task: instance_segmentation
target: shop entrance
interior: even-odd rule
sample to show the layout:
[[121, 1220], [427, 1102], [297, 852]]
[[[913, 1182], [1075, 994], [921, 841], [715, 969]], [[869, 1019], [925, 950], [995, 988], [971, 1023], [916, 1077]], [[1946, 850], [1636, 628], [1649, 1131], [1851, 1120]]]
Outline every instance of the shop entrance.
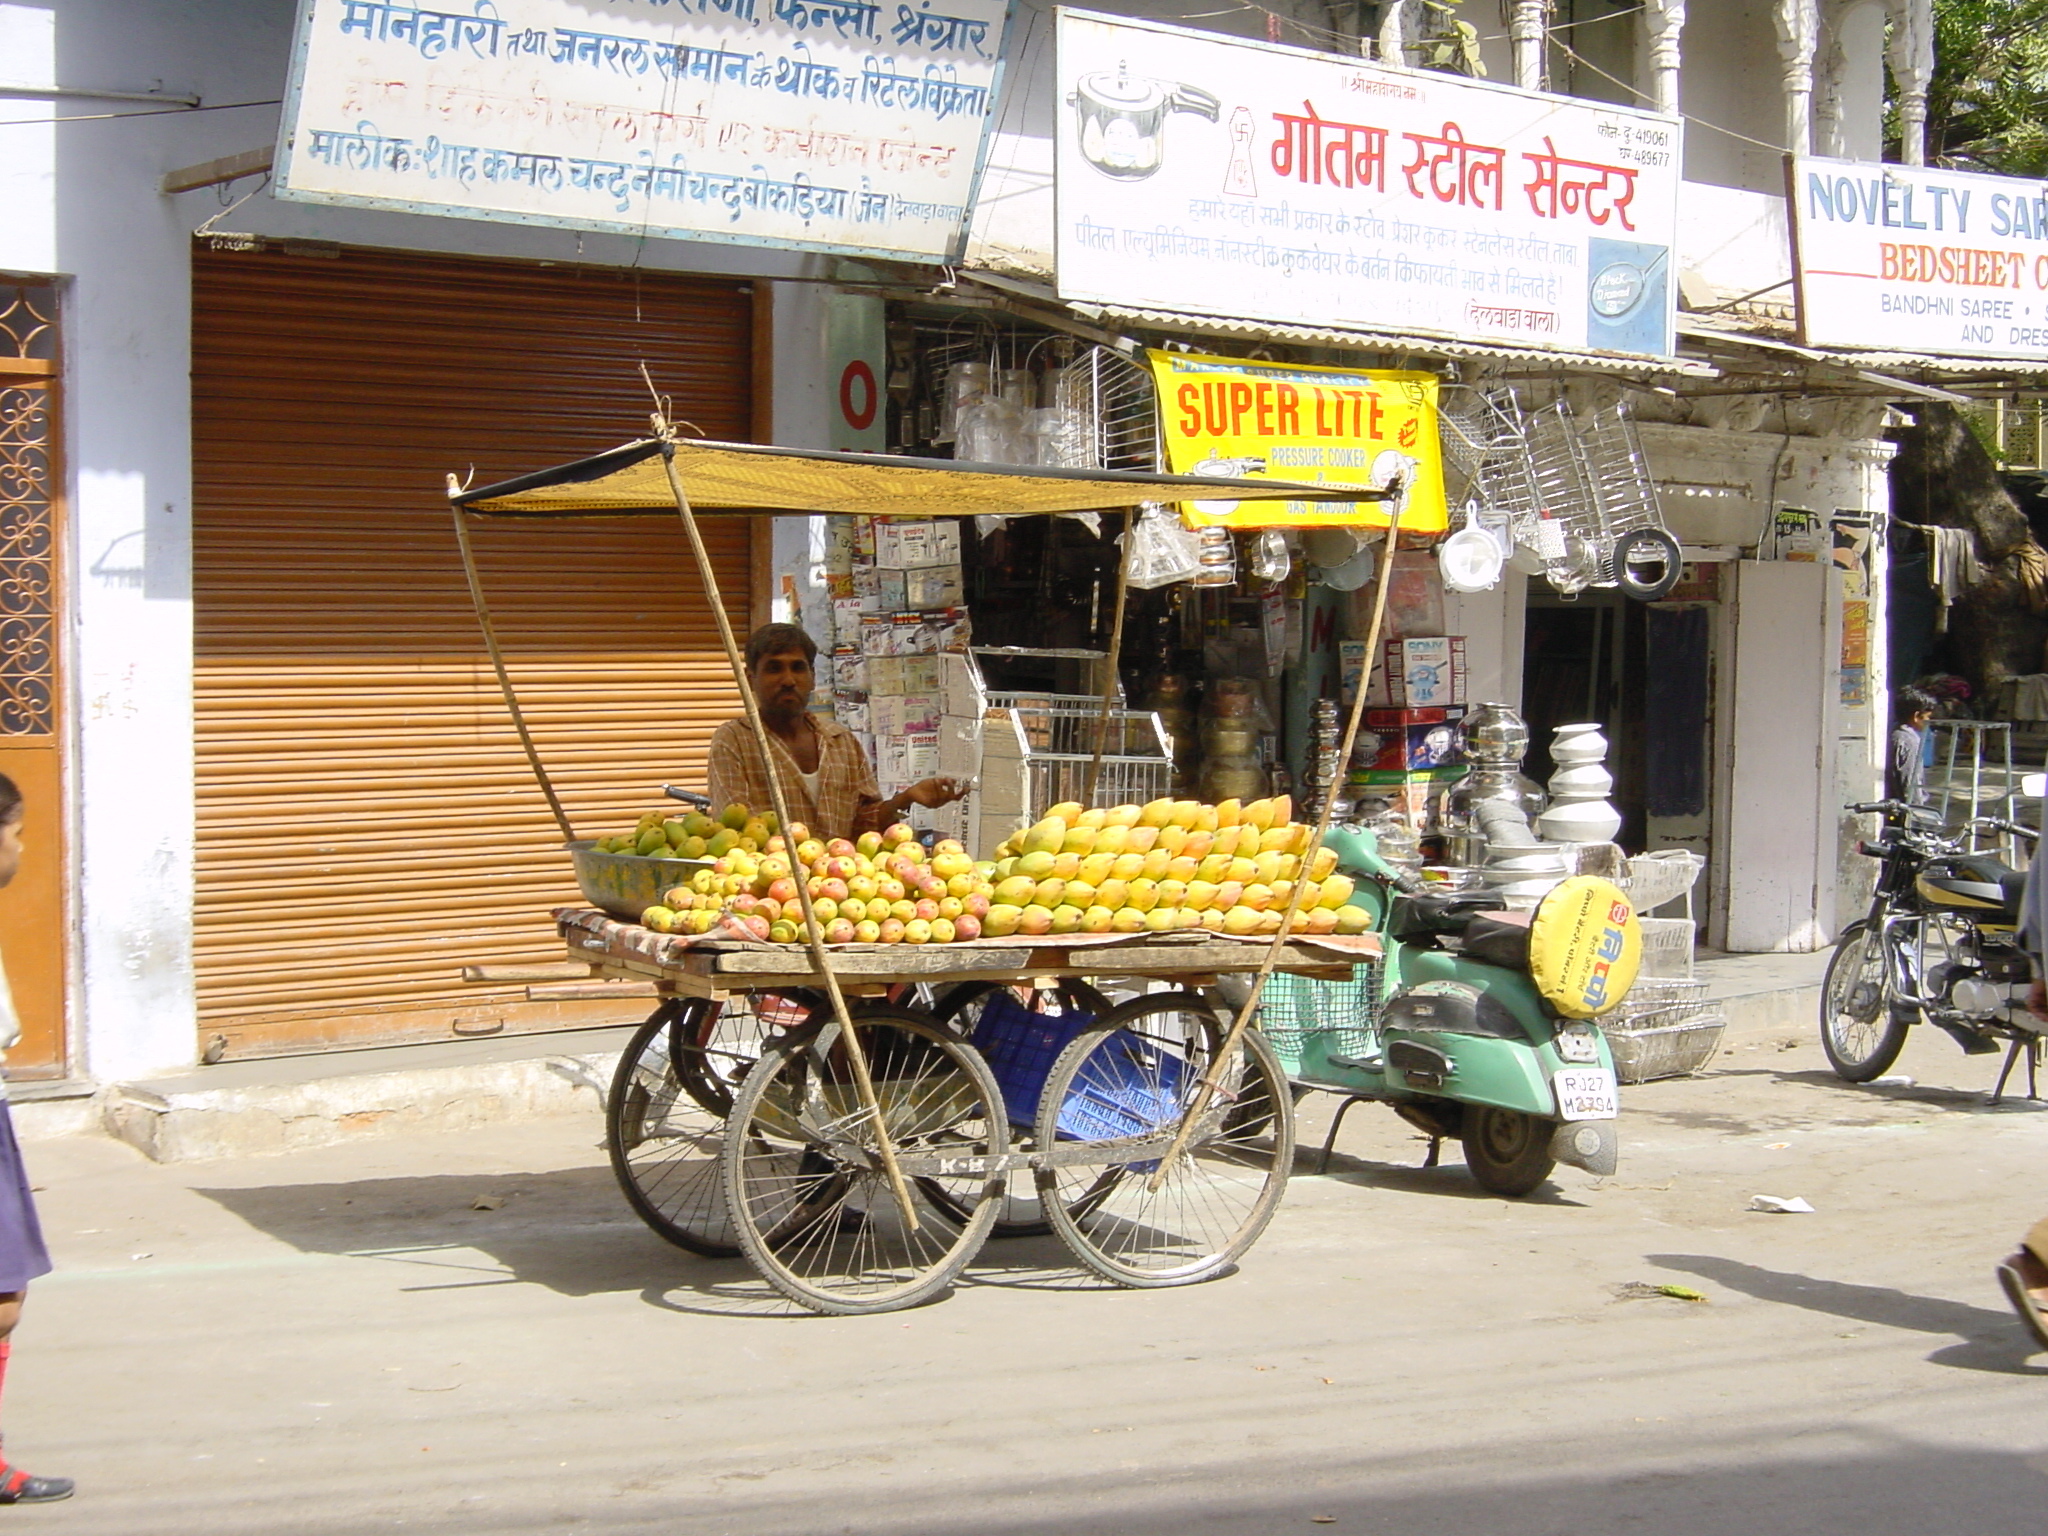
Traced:
[[8, 1053], [7, 1074], [10, 1079], [56, 1079], [66, 1074], [66, 993], [72, 947], [67, 913], [64, 691], [60, 684], [61, 507], [57, 466], [59, 384], [55, 286], [0, 281], [0, 571], [0, 766], [26, 797], [22, 863], [12, 883], [0, 892], [0, 932], [6, 935], [6, 967], [23, 1036]]
[[[646, 1008], [561, 985], [465, 986], [465, 964], [560, 961], [548, 907], [577, 899], [571, 867], [511, 728], [470, 604], [444, 498], [444, 474], [470, 469], [481, 484], [616, 446], [648, 417], [642, 361], [677, 415], [714, 439], [752, 438], [754, 302], [747, 285], [640, 271], [546, 266], [331, 248], [193, 253], [194, 648], [198, 818], [195, 950], [202, 1057], [216, 1059], [625, 1021]], [[573, 542], [517, 526], [480, 532], [477, 552], [515, 684], [580, 836], [622, 831], [672, 783], [701, 783], [709, 734], [739, 706], [681, 529], [652, 520], [591, 519]], [[735, 626], [749, 627], [752, 519], [708, 518], [704, 528]]]
[[1629, 851], [1683, 847], [1707, 856], [1712, 803], [1715, 724], [1714, 676], [1721, 624], [1721, 563], [1687, 565], [1666, 600], [1643, 605], [1612, 591], [1591, 590], [1567, 600], [1538, 577], [1530, 580], [1525, 627], [1523, 711], [1532, 735], [1524, 772], [1542, 784], [1554, 768], [1548, 750], [1557, 725], [1598, 721], [1610, 743], [1606, 764], [1615, 781], [1610, 798], [1624, 819], [1617, 840]]

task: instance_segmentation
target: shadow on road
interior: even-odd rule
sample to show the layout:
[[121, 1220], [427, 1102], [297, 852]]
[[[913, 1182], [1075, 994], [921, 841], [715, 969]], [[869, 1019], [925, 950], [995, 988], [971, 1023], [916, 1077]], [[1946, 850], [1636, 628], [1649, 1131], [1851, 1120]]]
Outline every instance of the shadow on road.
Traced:
[[[1648, 1254], [1648, 1260], [1663, 1267], [1693, 1275], [1757, 1299], [1787, 1305], [1876, 1326], [1959, 1338], [1960, 1342], [1937, 1350], [1928, 1356], [1929, 1362], [1962, 1369], [2023, 1376], [2048, 1376], [2048, 1369], [2027, 1364], [2033, 1347], [2020, 1322], [2009, 1310], [1988, 1308], [1882, 1287], [1772, 1270], [1718, 1256], [1691, 1254]], [[1990, 1288], [1989, 1261], [1985, 1278]]]

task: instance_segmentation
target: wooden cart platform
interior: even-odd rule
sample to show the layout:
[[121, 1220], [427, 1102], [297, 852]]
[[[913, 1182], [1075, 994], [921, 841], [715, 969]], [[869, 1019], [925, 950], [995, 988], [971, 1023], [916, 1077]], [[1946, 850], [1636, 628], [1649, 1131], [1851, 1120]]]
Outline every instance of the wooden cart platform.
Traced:
[[[1257, 971], [1271, 943], [1270, 937], [1240, 939], [1201, 931], [995, 939], [940, 945], [835, 945], [831, 961], [845, 991], [867, 996], [904, 982], [1017, 981], [1024, 978], [1135, 977], [1197, 985], [1224, 973]], [[680, 995], [707, 997], [821, 985], [806, 945], [686, 939], [615, 919], [596, 909], [560, 908], [553, 915], [571, 957], [609, 978], [651, 980]], [[1296, 936], [1284, 945], [1275, 969], [1321, 979], [1348, 980], [1356, 963], [1378, 958], [1383, 950], [1376, 934], [1353, 936]]]

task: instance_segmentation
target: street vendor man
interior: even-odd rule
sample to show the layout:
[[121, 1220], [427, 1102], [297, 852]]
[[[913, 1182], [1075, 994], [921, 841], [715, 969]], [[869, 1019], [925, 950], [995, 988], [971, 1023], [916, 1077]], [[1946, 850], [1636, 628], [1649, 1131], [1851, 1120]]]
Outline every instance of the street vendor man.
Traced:
[[[949, 777], [924, 778], [886, 799], [880, 794], [873, 770], [855, 735], [835, 722], [818, 719], [807, 710], [814, 684], [815, 641], [798, 625], [771, 622], [749, 636], [744, 665], [776, 758], [776, 769], [793, 819], [821, 839], [851, 838], [901, 820], [913, 804], [935, 809], [962, 798], [969, 786]], [[759, 747], [746, 720], [741, 718], [724, 722], [713, 735], [708, 752], [708, 793], [715, 811], [736, 803], [761, 811], [774, 805]]]

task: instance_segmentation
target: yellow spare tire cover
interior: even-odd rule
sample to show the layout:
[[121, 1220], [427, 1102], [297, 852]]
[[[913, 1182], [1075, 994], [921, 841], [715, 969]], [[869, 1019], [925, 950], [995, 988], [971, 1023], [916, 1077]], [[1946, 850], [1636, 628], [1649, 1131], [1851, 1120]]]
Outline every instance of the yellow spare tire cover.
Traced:
[[1540, 994], [1566, 1017], [1592, 1018], [1620, 1004], [1635, 980], [1641, 961], [1641, 929], [1628, 897], [1611, 882], [1588, 876], [1566, 878], [1542, 899], [1530, 924], [1530, 971]]

